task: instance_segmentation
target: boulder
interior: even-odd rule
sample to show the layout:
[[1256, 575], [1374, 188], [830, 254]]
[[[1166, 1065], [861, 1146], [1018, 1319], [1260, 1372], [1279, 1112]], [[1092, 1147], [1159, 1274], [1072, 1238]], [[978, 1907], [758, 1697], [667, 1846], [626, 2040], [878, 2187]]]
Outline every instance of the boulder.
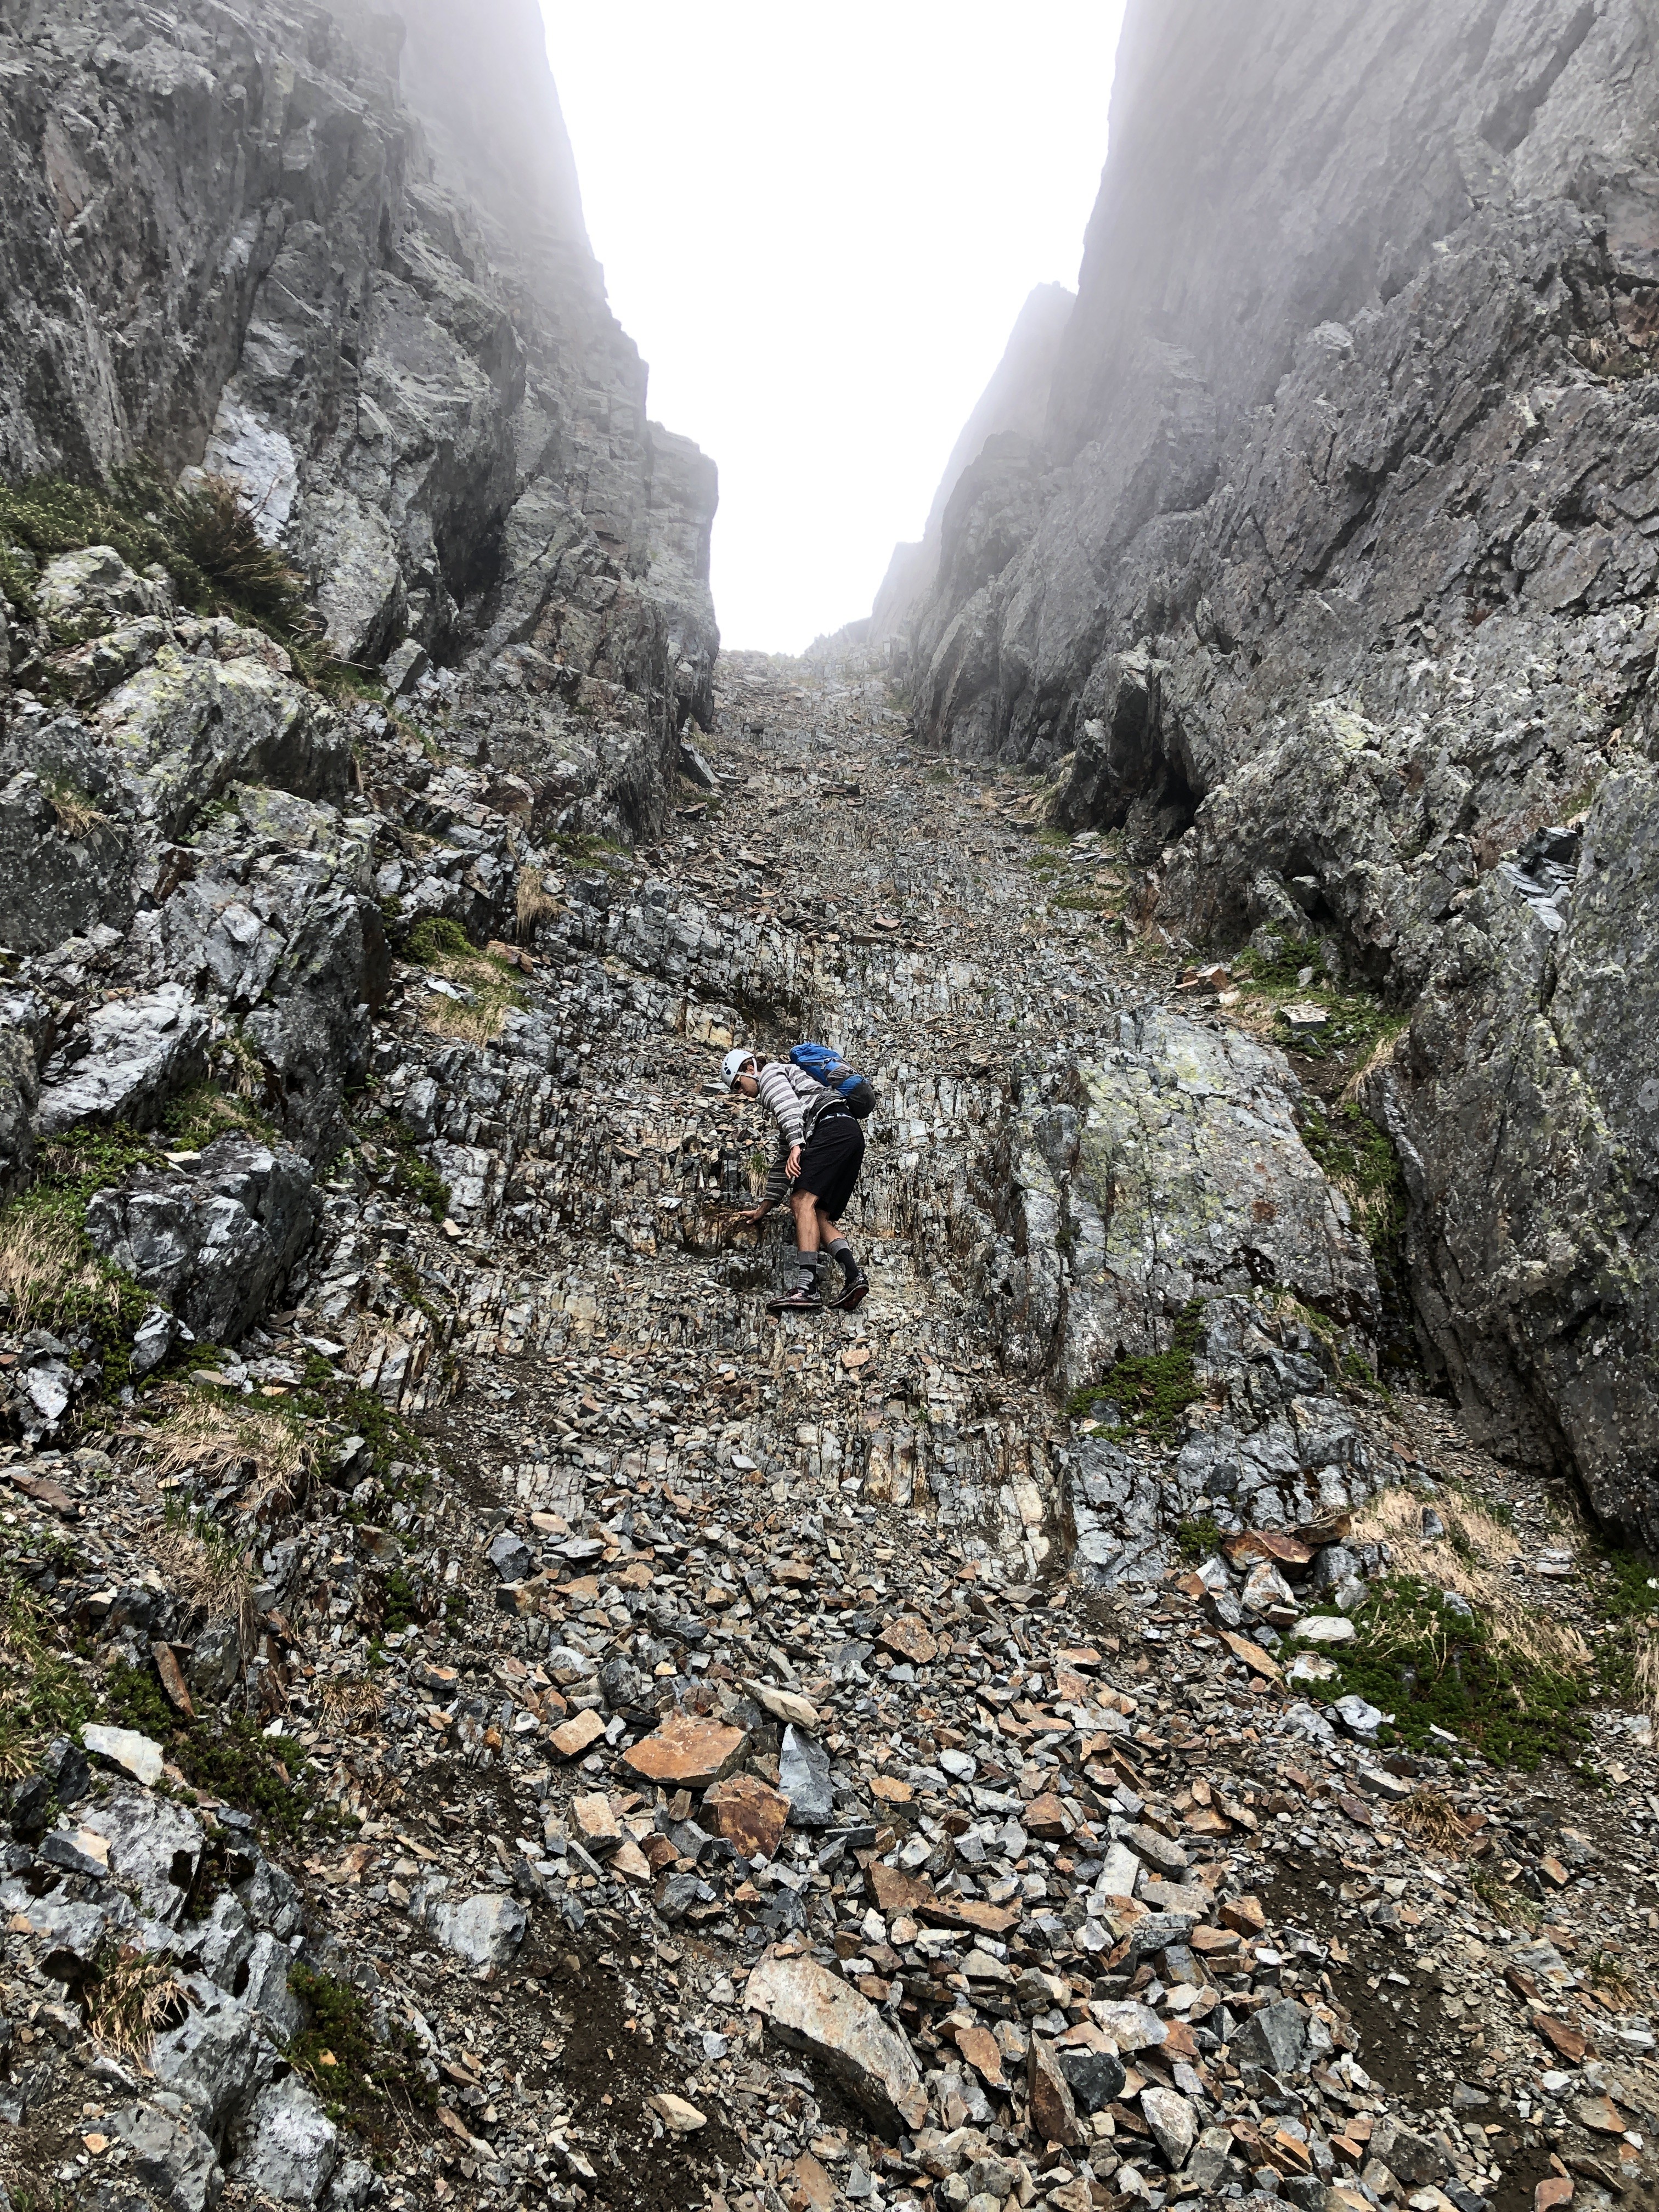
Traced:
[[276, 2062], [275, 2052], [251, 2031], [246, 2010], [202, 1977], [185, 1978], [193, 2000], [183, 2021], [156, 2036], [149, 2060], [155, 2081], [185, 2100], [199, 2125], [206, 2131], [215, 2132], [226, 2118], [272, 2077]]
[[337, 800], [345, 795], [351, 777], [351, 749], [347, 727], [321, 698], [252, 653], [228, 659], [185, 654], [170, 647], [104, 702], [97, 715], [139, 816], [175, 842], [187, 836], [202, 811], [236, 782], [268, 783], [304, 797]]
[[113, 2110], [105, 2123], [109, 2133], [127, 2145], [137, 2179], [173, 2212], [205, 2212], [218, 2195], [223, 2179], [214, 2143], [187, 2112], [173, 2113], [137, 2104]]
[[1283, 2079], [1289, 2079], [1300, 2071], [1304, 2063], [1307, 2043], [1307, 2015], [1293, 1998], [1277, 2000], [1253, 2013], [1231, 2040], [1234, 2063], [1255, 2063]]
[[457, 1905], [441, 1904], [434, 1912], [431, 1924], [438, 1941], [471, 1965], [480, 1966], [505, 1964], [515, 1955], [529, 1923], [524, 1908], [510, 1893], [493, 1892], [475, 1893]]
[[0, 787], [0, 942], [24, 951], [50, 949], [100, 921], [121, 931], [130, 926], [134, 908], [131, 848], [127, 834], [78, 791], [50, 787], [33, 774], [23, 771]]
[[785, 1958], [769, 1954], [750, 1974], [744, 1999], [745, 2008], [758, 2014], [787, 2047], [811, 2052], [862, 2112], [880, 2127], [915, 2129], [925, 2120], [927, 2106], [915, 2059], [904, 2039], [862, 1995], [808, 1956]]
[[295, 2074], [262, 2087], [238, 2121], [234, 2134], [230, 2172], [232, 2179], [266, 2198], [283, 2203], [311, 2207], [316, 2205], [328, 2185], [337, 2159], [338, 2131], [315, 2096]]
[[112, 1877], [136, 1889], [144, 1910], [155, 1918], [174, 1921], [196, 1875], [204, 1842], [198, 1822], [182, 1808], [125, 1784], [83, 1810], [82, 1824], [108, 1842]]
[[79, 1121], [121, 1120], [142, 1127], [154, 1121], [164, 1103], [204, 1073], [208, 1024], [206, 1014], [180, 985], [166, 982], [155, 990], [106, 1002], [87, 1017], [87, 1048], [60, 1077], [42, 1085], [37, 1118], [40, 1134], [53, 1135]]
[[238, 1133], [216, 1139], [190, 1167], [142, 1170], [93, 1196], [87, 1208], [87, 1233], [96, 1249], [147, 1290], [166, 1299], [194, 1334], [215, 1343], [234, 1343], [263, 1313], [272, 1291], [306, 1248], [315, 1220], [312, 1170], [301, 1154]]

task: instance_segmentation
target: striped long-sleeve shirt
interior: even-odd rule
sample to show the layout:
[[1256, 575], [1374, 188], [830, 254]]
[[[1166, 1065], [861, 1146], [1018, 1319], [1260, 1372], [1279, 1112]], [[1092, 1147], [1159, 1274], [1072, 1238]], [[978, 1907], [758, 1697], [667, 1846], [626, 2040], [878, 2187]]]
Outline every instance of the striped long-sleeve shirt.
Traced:
[[819, 1116], [827, 1108], [842, 1104], [836, 1095], [788, 1060], [770, 1060], [758, 1069], [759, 1096], [777, 1122], [780, 1133], [774, 1159], [760, 1202], [769, 1207], [780, 1202], [787, 1191], [787, 1162], [792, 1147], [806, 1143]]

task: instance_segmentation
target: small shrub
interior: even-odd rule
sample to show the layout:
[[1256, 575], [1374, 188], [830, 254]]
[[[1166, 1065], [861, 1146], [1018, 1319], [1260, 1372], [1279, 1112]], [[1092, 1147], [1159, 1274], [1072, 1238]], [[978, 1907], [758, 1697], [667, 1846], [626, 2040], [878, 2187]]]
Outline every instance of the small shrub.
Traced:
[[1590, 1741], [1584, 1710], [1586, 1683], [1566, 1646], [1495, 1633], [1491, 1621], [1478, 1612], [1467, 1615], [1447, 1602], [1443, 1592], [1407, 1576], [1396, 1576], [1372, 1586], [1372, 1595], [1353, 1619], [1358, 1633], [1354, 1643], [1329, 1647], [1338, 1679], [1313, 1688], [1333, 1698], [1355, 1692], [1395, 1718], [1379, 1732], [1379, 1741], [1402, 1742], [1413, 1750], [1437, 1750], [1436, 1727], [1473, 1746], [1494, 1765], [1533, 1771], [1547, 1758], [1572, 1763]]
[[333, 2119], [348, 2121], [377, 2149], [389, 2148], [395, 2139], [394, 2120], [399, 2117], [435, 2111], [435, 2092], [425, 2078], [419, 2047], [410, 2032], [399, 2022], [391, 2022], [386, 2041], [377, 2039], [368, 2000], [353, 1985], [298, 1963], [289, 1969], [289, 1985], [306, 2009], [306, 2024], [288, 2046], [289, 2059], [321, 2099]]
[[1181, 1557], [1191, 1564], [1212, 1556], [1219, 1551], [1222, 1540], [1222, 1532], [1212, 1516], [1204, 1516], [1181, 1520], [1177, 1528], [1177, 1548]]

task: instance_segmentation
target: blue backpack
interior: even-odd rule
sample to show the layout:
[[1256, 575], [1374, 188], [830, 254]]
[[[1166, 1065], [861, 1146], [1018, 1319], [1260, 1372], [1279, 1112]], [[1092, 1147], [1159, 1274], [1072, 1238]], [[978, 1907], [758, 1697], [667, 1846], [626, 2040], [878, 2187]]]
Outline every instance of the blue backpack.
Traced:
[[872, 1084], [849, 1066], [837, 1051], [821, 1043], [805, 1042], [791, 1048], [790, 1060], [817, 1082], [839, 1094], [856, 1118], [866, 1119], [872, 1113], [877, 1100]]

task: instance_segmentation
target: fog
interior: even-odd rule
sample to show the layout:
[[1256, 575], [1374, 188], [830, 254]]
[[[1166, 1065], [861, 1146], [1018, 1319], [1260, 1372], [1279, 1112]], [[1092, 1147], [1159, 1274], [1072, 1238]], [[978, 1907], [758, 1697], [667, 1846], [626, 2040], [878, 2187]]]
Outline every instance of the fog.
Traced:
[[832, 9], [638, 0], [627, 8], [543, 0], [550, 60], [574, 145], [587, 227], [617, 313], [651, 366], [651, 415], [696, 440], [720, 464], [721, 495], [713, 554], [715, 600], [726, 645], [792, 651], [868, 609], [895, 540], [919, 538], [937, 479], [1031, 286], [1054, 279], [1073, 286], [1106, 148], [1108, 101], [1122, 1], [1039, 0], [1025, 8], [853, 0]]

